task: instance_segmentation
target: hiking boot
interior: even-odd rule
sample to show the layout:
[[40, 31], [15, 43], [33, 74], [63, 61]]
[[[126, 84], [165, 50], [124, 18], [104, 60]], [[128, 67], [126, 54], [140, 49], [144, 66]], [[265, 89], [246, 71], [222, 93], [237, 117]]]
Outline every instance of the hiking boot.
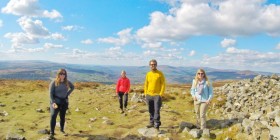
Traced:
[[154, 127], [154, 125], [152, 124], [150, 124], [145, 127], [150, 128]]

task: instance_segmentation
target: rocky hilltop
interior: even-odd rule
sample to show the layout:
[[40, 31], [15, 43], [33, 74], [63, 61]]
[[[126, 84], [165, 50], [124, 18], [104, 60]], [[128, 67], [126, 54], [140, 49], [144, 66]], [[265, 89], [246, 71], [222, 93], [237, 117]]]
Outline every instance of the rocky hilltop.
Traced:
[[241, 80], [237, 82], [231, 83], [215, 89], [215, 93], [226, 96], [225, 104], [220, 107], [214, 105], [215, 110], [216, 108], [216, 113], [221, 113], [222, 115], [227, 121], [220, 124], [222, 128], [228, 126], [235, 124], [241, 133], [245, 133], [254, 139], [269, 139], [273, 140], [280, 139], [280, 78], [279, 76], [274, 74], [273, 76], [267, 76], [259, 75], [252, 79]]

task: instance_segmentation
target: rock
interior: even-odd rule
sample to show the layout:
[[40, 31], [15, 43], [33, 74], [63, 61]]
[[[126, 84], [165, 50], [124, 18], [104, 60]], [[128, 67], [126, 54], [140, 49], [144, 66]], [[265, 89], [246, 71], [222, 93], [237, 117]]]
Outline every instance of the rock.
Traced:
[[251, 113], [250, 118], [248, 119], [253, 120], [259, 120], [262, 115], [262, 112], [259, 112], [255, 113]]
[[13, 133], [8, 133], [6, 136], [6, 140], [25, 140], [25, 137], [21, 135]]
[[8, 116], [8, 113], [5, 111], [1, 112], [0, 111], [0, 116]]
[[206, 138], [210, 138], [210, 130], [208, 129], [203, 129], [202, 133], [202, 137]]
[[75, 111], [78, 112], [81, 110], [78, 108], [76, 108]]
[[110, 120], [107, 120], [103, 121], [103, 124], [111, 125], [115, 124]]
[[187, 127], [189, 129], [196, 128], [194, 127], [196, 126], [191, 123], [185, 122], [181, 122], [179, 125], [179, 129], [182, 130]]
[[189, 134], [195, 138], [197, 138], [201, 137], [202, 131], [199, 129], [191, 129], [189, 132]]
[[275, 117], [275, 121], [277, 124], [279, 128], [280, 126], [280, 114], [276, 116]]
[[36, 112], [43, 113], [44, 113], [43, 109], [36, 109]]
[[50, 134], [50, 132], [46, 129], [42, 129], [38, 131], [38, 134]]
[[5, 107], [7, 105], [3, 104], [0, 104], [0, 107]]
[[96, 121], [97, 120], [96, 116], [95, 118], [90, 118], [89, 121], [92, 122]]
[[247, 134], [251, 134], [253, 124], [255, 123], [250, 120], [245, 118], [242, 123], [242, 125], [244, 129], [244, 130]]
[[109, 120], [109, 118], [107, 117], [102, 117], [103, 120]]
[[274, 139], [272, 140], [276, 139], [274, 140], [278, 139], [279, 140], [280, 138], [280, 132], [279, 134], [280, 130], [280, 127], [272, 127], [270, 130], [270, 134]]
[[138, 134], [139, 132], [142, 136], [150, 138], [155, 137], [159, 134], [158, 133], [156, 129], [154, 128], [141, 128], [139, 129], [138, 130]]

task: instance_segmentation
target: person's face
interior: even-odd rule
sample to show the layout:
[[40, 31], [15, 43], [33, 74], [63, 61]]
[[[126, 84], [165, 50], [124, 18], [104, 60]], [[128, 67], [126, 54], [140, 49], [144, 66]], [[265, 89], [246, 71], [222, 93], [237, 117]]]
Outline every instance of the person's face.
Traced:
[[156, 62], [150, 62], [150, 66], [151, 70], [156, 70], [157, 64]]
[[121, 75], [123, 78], [126, 77], [126, 73], [124, 72], [122, 72]]
[[66, 72], [64, 71], [62, 71], [59, 73], [60, 79], [64, 79], [66, 76]]
[[203, 79], [205, 74], [203, 73], [205, 72], [200, 71], [196, 73], [198, 74], [197, 75], [198, 79]]

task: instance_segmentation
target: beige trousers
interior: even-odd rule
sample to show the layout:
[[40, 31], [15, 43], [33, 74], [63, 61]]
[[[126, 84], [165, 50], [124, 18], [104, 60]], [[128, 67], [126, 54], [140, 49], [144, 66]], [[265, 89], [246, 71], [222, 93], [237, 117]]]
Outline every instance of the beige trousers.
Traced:
[[204, 102], [194, 101], [194, 104], [196, 116], [196, 122], [198, 127], [200, 127], [200, 129], [205, 129], [206, 127], [206, 113], [208, 106], [209, 105]]

